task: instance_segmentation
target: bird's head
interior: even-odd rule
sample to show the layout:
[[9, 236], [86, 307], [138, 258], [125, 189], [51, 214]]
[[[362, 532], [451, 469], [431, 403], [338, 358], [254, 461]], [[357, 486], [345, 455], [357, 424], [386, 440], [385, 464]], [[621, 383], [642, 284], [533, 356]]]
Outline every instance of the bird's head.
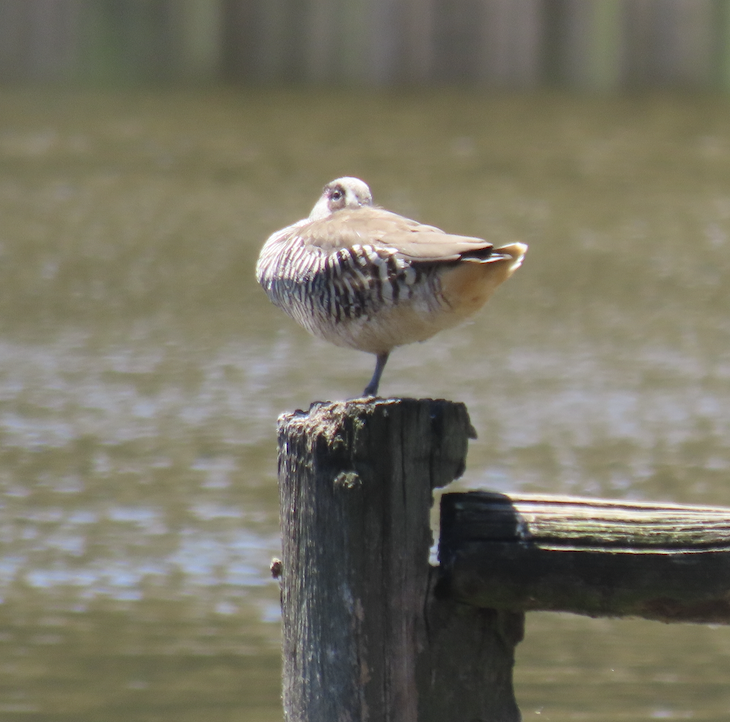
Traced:
[[372, 196], [368, 185], [361, 180], [353, 177], [342, 177], [329, 183], [324, 187], [322, 195], [314, 207], [309, 217], [311, 221], [325, 218], [339, 210], [346, 209], [355, 209], [366, 206], [372, 206]]

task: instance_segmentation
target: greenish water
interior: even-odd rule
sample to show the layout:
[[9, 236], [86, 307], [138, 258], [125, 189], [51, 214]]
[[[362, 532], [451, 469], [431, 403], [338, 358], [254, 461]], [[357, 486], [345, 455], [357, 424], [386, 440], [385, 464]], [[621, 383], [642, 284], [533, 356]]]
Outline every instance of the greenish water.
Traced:
[[[381, 205], [455, 232], [531, 244], [525, 265], [474, 321], [422, 345], [396, 350], [383, 377], [383, 395], [446, 397], [467, 402], [480, 438], [472, 444], [463, 486], [730, 505], [730, 321], [726, 287], [730, 272], [730, 102], [698, 96], [579, 100], [558, 96], [488, 97], [450, 91], [371, 95], [262, 92], [59, 94], [6, 91], [0, 95], [0, 542], [0, 718], [4, 720], [194, 720], [266, 722], [279, 719], [278, 587], [268, 578], [268, 563], [279, 547], [274, 424], [279, 412], [357, 394], [372, 372], [372, 358], [311, 339], [269, 303], [252, 278], [257, 251], [269, 233], [307, 214], [325, 182], [343, 174], [363, 176]], [[530, 614], [515, 673], [518, 698], [526, 720], [726, 720], [730, 712], [730, 633], [727, 629]]]

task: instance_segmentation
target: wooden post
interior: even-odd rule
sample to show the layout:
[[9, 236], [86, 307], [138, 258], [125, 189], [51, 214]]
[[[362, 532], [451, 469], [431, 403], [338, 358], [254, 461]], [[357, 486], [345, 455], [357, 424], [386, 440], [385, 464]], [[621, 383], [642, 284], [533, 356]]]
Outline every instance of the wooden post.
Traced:
[[478, 492], [443, 494], [440, 549], [442, 592], [471, 605], [516, 611], [542, 610], [570, 612], [595, 616], [635, 616], [670, 622], [730, 623], [730, 509], [535, 495], [512, 495]]
[[511, 676], [515, 646], [522, 634], [523, 615], [479, 609], [437, 597], [434, 591], [437, 574], [427, 561], [432, 540], [429, 519], [433, 488], [444, 486], [463, 472], [468, 439], [473, 433], [465, 406], [447, 401], [396, 399], [314, 404], [309, 411], [283, 415], [279, 422], [279, 476], [283, 541], [282, 586], [284, 679], [284, 705], [287, 722], [441, 722], [447, 718], [450, 722], [517, 722], [520, 717], [514, 699]]

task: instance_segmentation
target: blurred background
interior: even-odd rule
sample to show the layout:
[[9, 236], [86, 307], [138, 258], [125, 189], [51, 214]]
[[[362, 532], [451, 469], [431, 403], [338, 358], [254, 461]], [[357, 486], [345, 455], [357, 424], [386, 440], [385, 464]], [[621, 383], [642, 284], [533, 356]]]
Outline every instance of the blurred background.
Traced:
[[[730, 2], [725, 0], [429, 0], [0, 0], [0, 720], [14, 722], [156, 721], [269, 722], [281, 719], [278, 587], [269, 579], [268, 563], [279, 551], [275, 423], [279, 413], [358, 394], [372, 373], [372, 357], [317, 342], [275, 309], [255, 283], [253, 267], [268, 234], [308, 214], [326, 182], [344, 174], [363, 177], [382, 206], [457, 233], [531, 245], [524, 266], [469, 324], [393, 354], [380, 387], [384, 395], [448, 398], [466, 402], [479, 437], [470, 447], [467, 473], [455, 486], [730, 506], [730, 322], [727, 291], [730, 270]], [[650, 719], [727, 720], [730, 714], [730, 635], [727, 629], [532, 613], [518, 655], [515, 689], [525, 720], [644, 721]]]
[[533, 88], [549, 86], [596, 90], [657, 87], [730, 88], [730, 2], [724, 0], [413, 0], [2, 0], [0, 7], [0, 77], [1, 81], [88, 84], [159, 82], [289, 84], [296, 83], [371, 86], [454, 84], [493, 88]]

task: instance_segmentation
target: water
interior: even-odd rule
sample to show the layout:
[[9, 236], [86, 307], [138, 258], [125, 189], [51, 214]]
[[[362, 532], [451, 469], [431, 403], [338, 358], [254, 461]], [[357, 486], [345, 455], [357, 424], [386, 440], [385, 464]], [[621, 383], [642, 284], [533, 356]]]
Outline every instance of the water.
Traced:
[[[267, 234], [307, 214], [325, 182], [345, 173], [367, 179], [379, 204], [456, 232], [531, 244], [525, 265], [474, 321], [422, 345], [396, 350], [383, 377], [382, 394], [444, 397], [467, 402], [480, 439], [472, 443], [464, 486], [730, 506], [730, 328], [725, 287], [730, 268], [730, 103], [696, 96], [577, 100], [561, 96], [487, 97], [452, 91], [391, 95], [296, 92], [119, 93], [93, 94], [4, 91], [0, 96], [0, 613], [0, 717], [4, 720], [240, 720], [266, 722], [280, 719], [278, 589], [268, 576], [269, 559], [279, 551], [274, 424], [277, 413], [359, 393], [372, 372], [372, 358], [311, 339], [269, 303], [252, 278], [256, 254]], [[525, 720], [726, 720], [730, 711], [730, 632], [719, 628], [532, 614], [519, 652], [515, 684]]]

